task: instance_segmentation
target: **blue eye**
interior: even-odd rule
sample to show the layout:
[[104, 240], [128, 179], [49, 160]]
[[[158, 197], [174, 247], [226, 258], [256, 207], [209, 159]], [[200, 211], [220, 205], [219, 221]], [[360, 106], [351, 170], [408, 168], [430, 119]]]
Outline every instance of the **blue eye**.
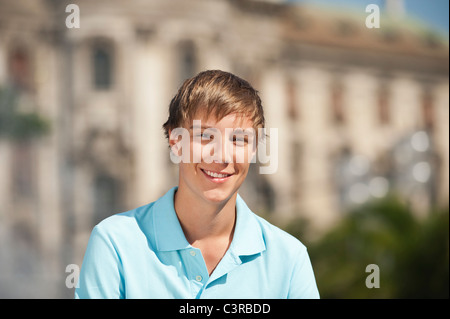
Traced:
[[207, 133], [202, 133], [201, 136], [203, 140], [210, 140], [212, 139], [212, 135]]

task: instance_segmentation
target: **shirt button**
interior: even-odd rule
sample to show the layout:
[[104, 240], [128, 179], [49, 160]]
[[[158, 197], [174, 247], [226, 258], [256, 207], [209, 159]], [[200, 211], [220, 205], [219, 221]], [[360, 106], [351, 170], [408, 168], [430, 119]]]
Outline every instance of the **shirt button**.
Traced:
[[198, 277], [197, 275], [195, 279], [197, 279], [195, 280], [199, 282], [202, 281], [202, 276], [198, 275]]
[[191, 250], [190, 253], [191, 256], [196, 256], [196, 252], [193, 250]]

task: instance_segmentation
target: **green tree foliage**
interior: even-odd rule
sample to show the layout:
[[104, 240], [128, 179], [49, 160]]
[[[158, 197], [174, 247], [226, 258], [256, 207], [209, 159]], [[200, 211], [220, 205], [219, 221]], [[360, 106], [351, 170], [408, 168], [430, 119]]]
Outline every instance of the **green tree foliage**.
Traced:
[[[417, 218], [406, 204], [394, 196], [390, 196], [380, 201], [375, 201], [347, 213], [343, 220], [321, 238], [307, 245], [313, 265], [319, 290], [322, 298], [449, 298], [449, 216], [448, 209], [429, 212], [426, 218]], [[380, 270], [380, 288], [367, 288], [365, 282], [368, 275], [365, 271], [368, 264], [377, 264]], [[300, 236], [302, 228], [297, 221], [286, 229], [294, 235]]]
[[16, 140], [22, 140], [40, 136], [48, 132], [50, 128], [49, 122], [38, 114], [36, 113], [21, 113], [17, 111], [18, 96], [14, 91], [0, 88], [0, 136], [4, 136]]

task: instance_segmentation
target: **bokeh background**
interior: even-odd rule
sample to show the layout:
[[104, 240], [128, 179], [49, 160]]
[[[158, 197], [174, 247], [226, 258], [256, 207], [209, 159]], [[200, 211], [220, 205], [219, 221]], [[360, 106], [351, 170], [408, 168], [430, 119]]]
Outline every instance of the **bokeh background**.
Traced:
[[[67, 264], [80, 265], [92, 227], [106, 217], [156, 200], [177, 182], [177, 167], [170, 160], [161, 125], [166, 121], [169, 102], [183, 80], [207, 68], [230, 71], [250, 81], [261, 94], [269, 128], [278, 128], [278, 169], [275, 174], [259, 175], [258, 163], [254, 164], [240, 193], [254, 211], [300, 239], [308, 247], [322, 298], [448, 298], [449, 294], [449, 92], [448, 1], [388, 0], [384, 1], [168, 0], [34, 0], [0, 0], [0, 298], [72, 298], [74, 290], [65, 285]], [[367, 29], [365, 7], [372, 2], [380, 7], [380, 28]], [[80, 7], [80, 28], [66, 28], [66, 8], [72, 2]], [[380, 288], [365, 287], [368, 264], [378, 264], [380, 271]]]

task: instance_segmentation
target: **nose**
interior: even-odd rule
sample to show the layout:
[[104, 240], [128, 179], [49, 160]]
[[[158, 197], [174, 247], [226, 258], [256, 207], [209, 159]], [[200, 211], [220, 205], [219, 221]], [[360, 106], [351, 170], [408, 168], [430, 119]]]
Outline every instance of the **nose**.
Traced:
[[233, 144], [225, 138], [222, 142], [221, 149], [221, 156], [219, 156], [217, 157], [221, 160], [216, 162], [220, 163], [232, 163], [233, 161]]
[[219, 139], [218, 138], [210, 142], [206, 145], [202, 147], [202, 160], [206, 163], [233, 163], [233, 144], [225, 140]]

